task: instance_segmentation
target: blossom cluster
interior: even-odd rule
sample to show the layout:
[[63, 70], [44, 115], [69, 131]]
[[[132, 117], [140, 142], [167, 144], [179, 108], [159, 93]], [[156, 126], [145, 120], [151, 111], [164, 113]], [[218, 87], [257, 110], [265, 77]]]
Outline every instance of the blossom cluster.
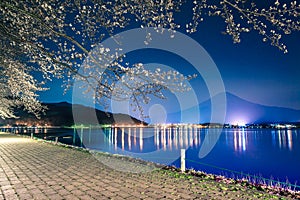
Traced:
[[[66, 89], [70, 88], [76, 79], [85, 82], [85, 89], [94, 91], [94, 99], [99, 103], [106, 99], [114, 98], [118, 99], [129, 98], [135, 99], [135, 107], [141, 109], [140, 102], [149, 102], [149, 94], [163, 98], [162, 92], [166, 89], [170, 90], [175, 89], [182, 91], [188, 90], [184, 82], [190, 79], [175, 71], [161, 72], [157, 69], [151, 71], [144, 68], [142, 64], [136, 63], [129, 66], [122, 62], [122, 52], [117, 55], [112, 53], [108, 47], [102, 47], [94, 57], [88, 53], [105, 39], [111, 36], [118, 43], [117, 33], [128, 28], [139, 27], [143, 28], [147, 31], [147, 27], [153, 27], [160, 33], [169, 32], [170, 37], [174, 37], [175, 31], [184, 29], [188, 33], [196, 32], [200, 23], [210, 16], [220, 16], [226, 24], [224, 32], [232, 37], [235, 44], [241, 41], [240, 35], [245, 32], [255, 31], [262, 36], [262, 40], [270, 43], [286, 53], [288, 48], [281, 42], [282, 36], [299, 30], [299, 3], [293, 1], [288, 4], [282, 4], [277, 0], [266, 8], [262, 8], [247, 0], [223, 0], [219, 1], [193, 0], [192, 18], [183, 26], [176, 22], [176, 15], [187, 2], [182, 0], [111, 0], [107, 1], [97, 0], [68, 0], [64, 1], [58, 0], [41, 1], [37, 0], [1, 0], [0, 5], [0, 66], [1, 70], [0, 79], [0, 118], [14, 117], [13, 108], [21, 105], [27, 110], [36, 114], [43, 109], [38, 100], [37, 91], [45, 90], [42, 86], [46, 81], [50, 81], [54, 78], [64, 78]], [[84, 73], [79, 70], [83, 61], [88, 57], [92, 60], [93, 64], [85, 66]], [[148, 32], [145, 36], [145, 44], [149, 44], [153, 38]], [[125, 89], [116, 89], [115, 84], [122, 85]], [[42, 78], [36, 79], [35, 74]], [[114, 62], [105, 62], [108, 60], [114, 60]]]

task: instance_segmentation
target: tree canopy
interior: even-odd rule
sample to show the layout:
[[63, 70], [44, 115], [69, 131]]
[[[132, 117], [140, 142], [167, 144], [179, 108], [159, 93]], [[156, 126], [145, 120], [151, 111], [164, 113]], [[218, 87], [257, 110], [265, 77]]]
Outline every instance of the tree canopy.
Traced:
[[[192, 17], [184, 22], [177, 22], [175, 16], [188, 2], [181, 0], [112, 0], [108, 1], [98, 0], [88, 0], [84, 1], [74, 0], [51, 0], [47, 1], [31, 0], [1, 0], [0, 5], [0, 69], [0, 118], [14, 118], [14, 108], [21, 107], [28, 111], [37, 115], [44, 109], [38, 99], [37, 92], [45, 90], [45, 82], [50, 81], [54, 78], [64, 78], [66, 89], [72, 86], [73, 80], [80, 80], [84, 82], [87, 91], [91, 90], [95, 93], [94, 100], [104, 105], [106, 100], [113, 97], [117, 99], [130, 98], [135, 102], [134, 106], [139, 109], [139, 101], [149, 102], [149, 94], [162, 98], [166, 83], [176, 90], [184, 91], [190, 89], [179, 83], [192, 77], [184, 77], [175, 71], [160, 73], [159, 69], [152, 71], [145, 69], [142, 63], [135, 63], [128, 65], [122, 62], [122, 55], [111, 54], [109, 47], [100, 47], [96, 59], [88, 53], [96, 46], [105, 39], [121, 31], [134, 27], [155, 27], [158, 32], [167, 30], [172, 38], [175, 31], [184, 31], [191, 33], [205, 30], [198, 30], [199, 24], [209, 17], [214, 16], [222, 18], [226, 26], [224, 33], [230, 35], [235, 43], [241, 42], [240, 35], [252, 31], [260, 35], [263, 42], [268, 42], [279, 49], [284, 53], [287, 53], [287, 47], [281, 40], [287, 35], [300, 30], [299, 14], [300, 6], [296, 1], [282, 3], [277, 0], [270, 4], [258, 2], [258, 6], [250, 0], [222, 0], [218, 1], [194, 0], [191, 7]], [[132, 90], [134, 87], [126, 81], [122, 81], [122, 76], [125, 74], [142, 87], [129, 97], [123, 91], [114, 91], [114, 84], [121, 81], [124, 87]], [[82, 62], [87, 56], [91, 56], [92, 65], [85, 65], [86, 69], [90, 73], [82, 73], [78, 70]], [[115, 61], [108, 66], [102, 66], [98, 59]], [[145, 42], [151, 42], [151, 35], [145, 34]], [[103, 78], [98, 79], [100, 72]], [[172, 81], [168, 81], [170, 76], [172, 76]], [[104, 73], [100, 70], [105, 68]]]

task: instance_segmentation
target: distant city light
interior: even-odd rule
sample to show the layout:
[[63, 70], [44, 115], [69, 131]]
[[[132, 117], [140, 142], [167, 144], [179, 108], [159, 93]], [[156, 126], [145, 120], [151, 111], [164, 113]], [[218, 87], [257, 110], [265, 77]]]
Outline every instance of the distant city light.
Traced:
[[234, 125], [242, 127], [246, 126], [246, 122], [243, 120], [238, 120], [234, 122], [233, 125]]

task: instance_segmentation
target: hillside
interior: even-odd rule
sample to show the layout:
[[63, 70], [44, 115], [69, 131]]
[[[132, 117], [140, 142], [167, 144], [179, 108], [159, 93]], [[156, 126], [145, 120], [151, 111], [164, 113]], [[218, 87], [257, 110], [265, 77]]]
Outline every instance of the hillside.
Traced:
[[[42, 125], [47, 124], [55, 126], [72, 126], [74, 123], [73, 117], [72, 106], [76, 111], [76, 113], [80, 113], [80, 115], [85, 117], [76, 120], [77, 124], [112, 124], [116, 122], [120, 123], [139, 124], [143, 122], [134, 118], [130, 116], [123, 114], [117, 114], [107, 113], [103, 111], [80, 105], [73, 105], [66, 102], [59, 103], [46, 103], [47, 109], [44, 115], [41, 116], [41, 119], [38, 119], [34, 116], [18, 109], [17, 113], [20, 119], [12, 119], [0, 120], [0, 124], [18, 124], [16, 123], [22, 124], [26, 124], [35, 125], [40, 124]], [[95, 113], [97, 117], [98, 121], [93, 120], [91, 117], [91, 113]]]

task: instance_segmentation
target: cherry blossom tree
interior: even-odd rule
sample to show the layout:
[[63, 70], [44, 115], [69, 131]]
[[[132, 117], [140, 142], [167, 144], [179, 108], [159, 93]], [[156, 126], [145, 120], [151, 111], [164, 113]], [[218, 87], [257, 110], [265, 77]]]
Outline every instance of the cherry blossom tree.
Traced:
[[[263, 6], [255, 5], [252, 1], [242, 0], [225, 0], [217, 1], [195, 0], [191, 9], [192, 17], [183, 25], [175, 21], [175, 16], [187, 2], [180, 0], [112, 0], [108, 1], [98, 0], [87, 0], [83, 1], [75, 0], [50, 0], [46, 1], [32, 0], [1, 0], [0, 5], [0, 44], [1, 48], [0, 55], [0, 117], [5, 118], [16, 117], [13, 112], [14, 108], [22, 106], [27, 110], [37, 115], [43, 108], [38, 100], [37, 92], [44, 90], [43, 86], [46, 81], [50, 81], [54, 78], [64, 78], [66, 89], [72, 86], [73, 80], [80, 80], [84, 82], [87, 91], [94, 91], [94, 98], [97, 103], [105, 104], [105, 100], [112, 98], [120, 99], [127, 98], [132, 99], [136, 108], [141, 110], [140, 101], [147, 103], [151, 94], [164, 99], [163, 92], [168, 85], [168, 89], [183, 91], [189, 90], [182, 82], [189, 80], [191, 76], [184, 77], [175, 71], [160, 73], [158, 69], [154, 71], [146, 70], [141, 62], [128, 65], [122, 62], [123, 56], [112, 54], [109, 47], [99, 48], [97, 59], [89, 54], [90, 50], [105, 39], [123, 30], [134, 27], [155, 27], [158, 32], [168, 31], [171, 38], [176, 30], [185, 31], [191, 33], [198, 31], [198, 25], [211, 16], [220, 16], [227, 25], [224, 33], [232, 36], [234, 44], [241, 42], [240, 35], [246, 32], [254, 31], [261, 35], [263, 42], [268, 42], [272, 45], [287, 53], [287, 46], [281, 42], [283, 36], [299, 30], [299, 5], [295, 0], [285, 5], [277, 0], [272, 4]], [[130, 91], [135, 83], [144, 86], [129, 95], [124, 94], [124, 90], [116, 91], [113, 85], [119, 82]], [[85, 66], [88, 73], [82, 73], [78, 70], [82, 62], [89, 55], [93, 64]], [[99, 60], [115, 60], [108, 66], [103, 66]], [[122, 80], [124, 73], [130, 78], [131, 83]], [[146, 34], [145, 43], [151, 42], [151, 36]], [[99, 72], [104, 78], [98, 80]], [[36, 74], [43, 78], [36, 79]], [[104, 75], [101, 70], [105, 68]], [[172, 80], [168, 79], [172, 75]]]
[[16, 118], [14, 112], [14, 108], [18, 107], [22, 107], [29, 112], [35, 114], [38, 118], [40, 113], [44, 108], [38, 100], [36, 92], [45, 90], [41, 87], [41, 83], [37, 83], [36, 79], [29, 73], [29, 68], [16, 60], [12, 60], [8, 58], [4, 58], [0, 60], [0, 118]]

